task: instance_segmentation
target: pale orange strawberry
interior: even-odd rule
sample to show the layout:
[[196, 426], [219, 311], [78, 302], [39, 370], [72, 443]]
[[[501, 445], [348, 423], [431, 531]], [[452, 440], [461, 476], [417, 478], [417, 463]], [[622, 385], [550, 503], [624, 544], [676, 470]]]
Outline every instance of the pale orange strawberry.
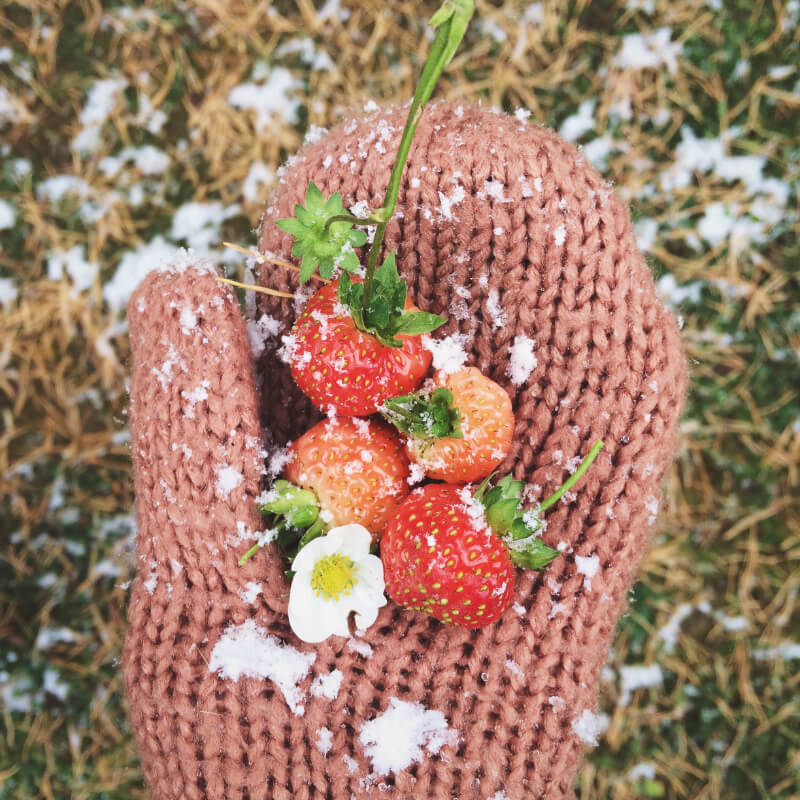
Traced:
[[316, 494], [321, 511], [320, 515], [329, 527], [358, 522], [371, 531], [375, 543], [384, 531], [388, 517], [409, 492], [409, 463], [398, 434], [385, 424], [371, 420], [344, 417], [322, 420], [289, 446], [291, 458], [285, 470], [285, 477], [293, 483]]
[[503, 462], [510, 449], [514, 426], [514, 417], [510, 399], [505, 390], [474, 367], [467, 367], [450, 374], [439, 371], [434, 376], [435, 385], [449, 389], [453, 397], [452, 404], [460, 413], [460, 427], [464, 438], [421, 438], [411, 435], [407, 437], [407, 451], [411, 461], [421, 466], [428, 477], [450, 483], [471, 483], [484, 478]]

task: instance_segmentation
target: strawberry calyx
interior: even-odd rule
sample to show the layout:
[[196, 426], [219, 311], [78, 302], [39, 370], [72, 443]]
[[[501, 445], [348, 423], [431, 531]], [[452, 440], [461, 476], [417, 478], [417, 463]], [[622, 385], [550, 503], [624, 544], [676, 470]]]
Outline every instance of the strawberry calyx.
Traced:
[[549, 547], [539, 538], [544, 526], [538, 506], [527, 510], [521, 507], [524, 484], [507, 475], [486, 492], [488, 479], [483, 483], [474, 496], [484, 507], [486, 520], [492, 531], [502, 539], [507, 548], [509, 557], [513, 564], [518, 567], [539, 570], [544, 568], [559, 555], [559, 551]]
[[454, 401], [453, 393], [445, 387], [437, 387], [431, 392], [418, 392], [389, 398], [379, 410], [386, 419], [403, 433], [417, 440], [428, 441], [438, 438], [464, 438], [460, 425], [461, 415], [460, 410], [453, 405]]
[[399, 278], [394, 253], [389, 253], [380, 267], [375, 271], [372, 291], [367, 297], [364, 282], [351, 280], [346, 271], [342, 273], [339, 280], [337, 294], [340, 303], [349, 310], [355, 325], [359, 330], [372, 335], [384, 346], [399, 348], [403, 346], [403, 341], [397, 338], [400, 334], [417, 335], [434, 331], [446, 322], [446, 318], [426, 312], [405, 310], [407, 290], [406, 283]]
[[326, 200], [312, 180], [306, 190], [305, 207], [299, 204], [295, 205], [295, 216], [278, 220], [274, 223], [282, 230], [292, 235], [294, 239], [292, 255], [301, 258], [300, 277], [301, 284], [308, 281], [317, 268], [324, 279], [331, 279], [336, 268], [344, 272], [358, 272], [361, 266], [354, 248], [362, 246], [368, 241], [366, 233], [353, 227], [354, 222], [361, 222], [356, 218], [344, 213], [341, 195], [338, 191]]
[[270, 517], [267, 530], [274, 534], [267, 538], [263, 537], [244, 554], [239, 559], [240, 566], [247, 562], [267, 541], [276, 540], [290, 562], [307, 543], [325, 534], [327, 526], [321, 516], [319, 502], [314, 492], [297, 486], [288, 481], [280, 479], [275, 481], [270, 489], [261, 496], [257, 505], [259, 512]]
[[522, 509], [523, 483], [507, 475], [489, 490], [488, 485], [494, 475], [487, 476], [473, 495], [475, 500], [484, 506], [486, 521], [494, 533], [500, 537], [507, 546], [509, 558], [516, 567], [538, 570], [542, 569], [558, 556], [560, 552], [545, 545], [540, 536], [547, 524], [541, 518], [542, 513], [561, 499], [580, 479], [604, 446], [602, 441], [597, 441], [572, 475], [554, 493], [531, 509]]

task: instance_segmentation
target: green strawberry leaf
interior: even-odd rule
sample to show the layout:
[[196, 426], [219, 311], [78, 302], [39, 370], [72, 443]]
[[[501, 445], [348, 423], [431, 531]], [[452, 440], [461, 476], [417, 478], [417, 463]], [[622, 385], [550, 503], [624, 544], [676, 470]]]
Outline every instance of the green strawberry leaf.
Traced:
[[537, 570], [543, 569], [559, 555], [559, 551], [549, 547], [539, 538], [533, 538], [513, 542], [509, 547], [509, 559], [518, 567]]
[[431, 393], [422, 392], [400, 396], [388, 399], [381, 410], [381, 414], [402, 432], [418, 440], [430, 441], [436, 438], [464, 438], [460, 426], [460, 410], [453, 406], [453, 396], [451, 391], [444, 387], [438, 387]]
[[330, 222], [334, 217], [342, 216], [343, 208], [341, 196], [337, 191], [327, 201], [313, 181], [308, 184], [304, 205], [295, 205], [295, 217], [278, 220], [275, 225], [295, 238], [291, 254], [302, 259], [300, 277], [300, 282], [306, 282], [317, 269], [322, 277], [330, 279], [337, 267], [345, 272], [357, 272], [360, 268], [360, 263], [353, 249], [364, 245], [368, 239], [365, 232], [353, 228], [353, 222], [347, 219]]
[[364, 287], [359, 283], [353, 284], [346, 273], [342, 274], [339, 281], [338, 295], [340, 302], [350, 310], [356, 325], [359, 329], [376, 337], [382, 345], [392, 347], [402, 347], [403, 341], [397, 338], [398, 334], [417, 335], [435, 330], [446, 322], [445, 318], [424, 312], [405, 312], [407, 288], [405, 282], [399, 277], [394, 254], [390, 252], [383, 263], [374, 273], [373, 290], [365, 307], [364, 300]]
[[446, 322], [446, 319], [437, 315], [425, 312], [411, 312], [402, 315], [398, 322], [394, 332], [397, 334], [416, 335], [433, 331]]

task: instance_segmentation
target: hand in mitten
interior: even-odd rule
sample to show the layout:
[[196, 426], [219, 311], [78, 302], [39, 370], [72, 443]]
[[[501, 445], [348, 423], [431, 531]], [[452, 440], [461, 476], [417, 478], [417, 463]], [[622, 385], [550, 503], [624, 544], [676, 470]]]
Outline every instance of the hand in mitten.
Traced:
[[[385, 236], [417, 307], [448, 317], [448, 325], [433, 335], [464, 348], [467, 364], [475, 365], [508, 391], [516, 418], [513, 444], [501, 471], [527, 483], [531, 505], [557, 487], [598, 439], [606, 446], [581, 481], [548, 515], [544, 541], [561, 552], [545, 573], [516, 570], [514, 604], [497, 622], [476, 631], [446, 624], [389, 602], [364, 634], [308, 645], [295, 637], [286, 619], [289, 584], [276, 544], [269, 544], [243, 567], [236, 562], [263, 526], [254, 506], [263, 479], [262, 423], [278, 444], [298, 437], [319, 417], [269, 343], [260, 360], [258, 399], [244, 326], [234, 297], [205, 270], [179, 269], [150, 277], [133, 298], [129, 311], [133, 354], [132, 435], [139, 528], [140, 577], [133, 589], [124, 659], [127, 689], [144, 769], [155, 799], [367, 798], [377, 783], [398, 799], [568, 798], [582, 749], [591, 738], [598, 675], [654, 520], [662, 477], [671, 458], [686, 376], [675, 322], [656, 299], [651, 277], [635, 244], [629, 214], [577, 151], [553, 134], [507, 116], [443, 103], [424, 114], [405, 170], [396, 216]], [[263, 225], [261, 249], [288, 259], [292, 242], [273, 222], [290, 214], [312, 179], [326, 196], [340, 191], [348, 208], [359, 202], [379, 208], [402, 126], [403, 112], [387, 110], [347, 123], [302, 151], [284, 175]], [[259, 310], [288, 329], [297, 311], [291, 301], [266, 298]], [[294, 292], [295, 276], [265, 263], [260, 278], [265, 285]]]

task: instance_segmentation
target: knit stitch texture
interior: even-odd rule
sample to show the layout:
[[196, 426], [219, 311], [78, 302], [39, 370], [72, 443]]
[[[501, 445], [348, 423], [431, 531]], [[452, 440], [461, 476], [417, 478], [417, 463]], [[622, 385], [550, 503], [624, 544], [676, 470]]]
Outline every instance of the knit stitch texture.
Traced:
[[[636, 245], [628, 212], [578, 151], [551, 132], [490, 111], [444, 103], [429, 107], [419, 125], [385, 246], [398, 252], [398, 266], [418, 307], [450, 317], [434, 338], [458, 335], [468, 359], [509, 391], [516, 418], [515, 440], [503, 470], [530, 484], [529, 503], [552, 492], [598, 438], [606, 447], [574, 491], [548, 513], [544, 540], [564, 553], [543, 573], [517, 571], [515, 604], [494, 626], [468, 632], [388, 603], [365, 635], [308, 646], [295, 638], [285, 618], [289, 584], [273, 544], [240, 568], [236, 562], [262, 525], [254, 501], [264, 482], [262, 426], [276, 445], [298, 436], [319, 418], [275, 354], [280, 338], [268, 339], [254, 376], [245, 328], [233, 295], [204, 270], [152, 274], [128, 307], [133, 354], [132, 421], [140, 575], [133, 588], [123, 666], [142, 763], [154, 800], [270, 800], [386, 797], [440, 800], [561, 800], [570, 796], [583, 746], [578, 720], [595, 707], [598, 675], [656, 517], [662, 478], [674, 452], [677, 422], [684, 401], [686, 369], [675, 321], [656, 298], [652, 278]], [[346, 122], [293, 158], [263, 219], [261, 249], [288, 259], [292, 241], [273, 221], [290, 215], [312, 178], [325, 195], [340, 191], [348, 208], [361, 201], [380, 207], [406, 113], [391, 107]], [[417, 713], [440, 712], [448, 730], [417, 731], [419, 747], [390, 770], [370, 742], [370, 720], [389, 718], [402, 703], [420, 703]], [[214, 647], [237, 630], [263, 657], [260, 678], [220, 671]], [[298, 304], [267, 297], [258, 306], [288, 332]], [[295, 291], [295, 274], [264, 263], [259, 277], [266, 286]], [[288, 673], [275, 667], [275, 655], [291, 657]], [[278, 326], [263, 317], [261, 330]]]

